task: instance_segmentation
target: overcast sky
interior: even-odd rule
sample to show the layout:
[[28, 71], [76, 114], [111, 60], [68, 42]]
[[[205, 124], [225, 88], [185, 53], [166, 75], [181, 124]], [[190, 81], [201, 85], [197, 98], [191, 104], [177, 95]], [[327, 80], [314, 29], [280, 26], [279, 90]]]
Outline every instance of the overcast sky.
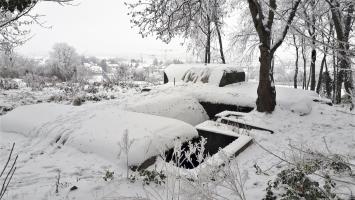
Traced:
[[185, 48], [181, 46], [179, 41], [175, 40], [171, 44], [167, 45], [153, 37], [144, 39], [138, 34], [137, 28], [131, 28], [130, 19], [127, 15], [127, 10], [124, 4], [124, 0], [76, 0], [77, 6], [62, 6], [56, 3], [42, 2], [35, 9], [33, 13], [43, 14], [42, 21], [46, 21], [46, 26], [52, 26], [52, 29], [47, 29], [34, 24], [32, 27], [33, 38], [23, 46], [16, 49], [21, 53], [30, 56], [46, 56], [56, 42], [65, 42], [75, 47], [80, 54], [91, 55], [102, 57], [129, 56], [130, 57], [135, 56], [156, 54], [167, 55], [171, 57], [178, 54], [181, 58], [185, 56]]

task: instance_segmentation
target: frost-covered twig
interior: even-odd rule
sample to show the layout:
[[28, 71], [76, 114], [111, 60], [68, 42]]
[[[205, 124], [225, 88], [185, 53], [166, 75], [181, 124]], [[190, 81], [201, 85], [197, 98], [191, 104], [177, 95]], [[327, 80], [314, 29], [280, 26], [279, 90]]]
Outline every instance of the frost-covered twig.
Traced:
[[0, 174], [0, 178], [3, 178], [3, 175], [7, 174], [6, 175], [3, 181], [0, 192], [0, 200], [2, 199], [5, 193], [6, 192], [9, 185], [16, 170], [16, 168], [15, 166], [18, 158], [18, 154], [15, 158], [11, 165], [10, 170], [6, 172], [7, 167], [8, 168], [10, 161], [12, 157], [12, 155], [15, 145], [15, 143], [13, 143], [12, 147], [9, 154], [8, 159], [3, 169]]
[[[298, 167], [298, 165], [274, 153], [268, 149], [261, 145], [261, 144], [254, 140], [255, 145], [256, 144], [265, 151], [277, 158], [291, 165], [291, 166]], [[335, 181], [347, 184], [354, 185], [355, 185], [355, 183], [351, 182], [338, 179], [334, 178], [330, 178], [333, 181]], [[324, 179], [327, 179], [328, 177], [325, 176], [316, 172], [313, 173], [313, 174]]]
[[59, 174], [61, 173], [59, 169], [58, 172], [58, 176], [56, 177], [55, 192], [57, 195], [59, 192], [59, 188], [61, 175]]
[[127, 166], [126, 177], [128, 180], [129, 176], [129, 152], [132, 145], [134, 141], [135, 140], [130, 140], [128, 130], [126, 129], [125, 128], [124, 133], [122, 139], [118, 144], [120, 149], [119, 150], [118, 157], [120, 157], [122, 153], [122, 150], [126, 157], [126, 168]]

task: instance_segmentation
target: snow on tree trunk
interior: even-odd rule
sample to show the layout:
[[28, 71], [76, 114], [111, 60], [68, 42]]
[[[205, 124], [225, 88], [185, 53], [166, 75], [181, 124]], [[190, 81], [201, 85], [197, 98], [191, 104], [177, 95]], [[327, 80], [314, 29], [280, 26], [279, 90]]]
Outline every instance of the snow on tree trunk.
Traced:
[[270, 51], [270, 50], [267, 46], [263, 45], [259, 46], [260, 52], [260, 59], [259, 57], [260, 67], [259, 84], [257, 92], [258, 94], [258, 98], [256, 102], [257, 106], [257, 110], [260, 112], [271, 112], [275, 109], [276, 103], [276, 92], [274, 84], [273, 75], [271, 69], [271, 64], [273, 56]]

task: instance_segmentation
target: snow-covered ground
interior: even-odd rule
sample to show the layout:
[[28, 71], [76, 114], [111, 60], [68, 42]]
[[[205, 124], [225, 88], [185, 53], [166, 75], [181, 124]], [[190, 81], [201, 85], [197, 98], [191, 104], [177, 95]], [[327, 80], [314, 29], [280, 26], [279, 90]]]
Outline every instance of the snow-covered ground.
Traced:
[[[129, 164], [136, 164], [162, 150], [169, 148], [178, 136], [183, 140], [197, 136], [194, 126], [207, 120], [208, 116], [198, 102], [203, 101], [255, 107], [257, 83], [241, 83], [220, 88], [210, 85], [181, 83], [176, 86], [170, 84], [154, 87], [150, 92], [136, 93], [113, 100], [75, 107], [70, 105], [44, 104], [21, 106], [0, 117], [0, 164], [4, 163], [13, 142], [16, 142], [15, 153], [19, 155], [16, 172], [4, 199], [149, 199], [152, 190], [147, 191], [140, 181], [133, 183], [126, 179], [126, 155], [121, 151], [126, 132], [129, 137], [128, 143], [132, 145], [128, 154]], [[305, 149], [336, 153], [346, 156], [350, 163], [355, 163], [355, 113], [338, 106], [330, 106], [320, 102], [313, 102], [314, 98], [327, 102], [327, 100], [319, 98], [314, 92], [281, 87], [277, 87], [277, 108], [272, 114], [264, 114], [253, 111], [247, 114], [245, 119], [259, 126], [273, 130], [274, 134], [257, 130], [238, 132], [254, 137], [254, 143], [232, 161], [232, 168], [238, 167], [243, 178], [246, 199], [262, 199], [266, 193], [267, 182], [274, 179], [279, 170], [288, 166], [287, 164], [265, 150], [266, 149], [284, 158], [288, 158], [295, 153], [290, 148], [290, 144]], [[180, 199], [191, 199], [191, 185], [182, 181], [180, 187]], [[213, 190], [232, 199], [237, 199], [229, 189], [217, 185]], [[163, 195], [166, 190], [166, 185], [152, 185], [153, 191]], [[107, 171], [114, 171], [114, 179], [108, 182], [103, 179]], [[239, 130], [227, 125], [219, 126], [220, 129], [226, 129], [230, 132]], [[60, 175], [59, 193], [55, 193], [58, 174]], [[255, 165], [259, 166], [266, 174], [256, 173]], [[78, 190], [70, 191], [71, 186], [77, 186]], [[355, 186], [350, 188], [355, 193]]]
[[64, 104], [71, 104], [75, 98], [79, 97], [83, 100], [89, 102], [94, 102], [104, 100], [114, 99], [121, 98], [135, 94], [141, 91], [141, 89], [150, 84], [146, 82], [144, 83], [136, 82], [138, 83], [134, 83], [135, 87], [127, 88], [115, 85], [111, 87], [105, 87], [101, 85], [90, 84], [84, 85], [73, 85], [62, 83], [55, 86], [48, 86], [44, 87], [40, 90], [34, 90], [26, 85], [22, 85], [19, 89], [0, 90], [0, 115], [4, 114], [9, 111], [19, 106], [26, 105], [48, 102], [54, 102]]

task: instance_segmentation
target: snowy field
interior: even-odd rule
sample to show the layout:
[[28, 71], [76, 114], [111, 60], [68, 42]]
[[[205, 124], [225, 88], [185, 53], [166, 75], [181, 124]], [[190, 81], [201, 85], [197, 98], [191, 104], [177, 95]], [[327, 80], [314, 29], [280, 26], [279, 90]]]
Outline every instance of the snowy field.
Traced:
[[[125, 91], [112, 93], [120, 95], [112, 100], [75, 106], [52, 103], [44, 103], [54, 92], [44, 91], [48, 95], [40, 94], [43, 104], [37, 100], [26, 105], [17, 104], [15, 109], [0, 117], [0, 167], [5, 162], [13, 143], [16, 143], [14, 154], [19, 156], [16, 171], [4, 199], [9, 200], [40, 199], [205, 199], [211, 195], [216, 199], [238, 199], [234, 189], [223, 184], [229, 178], [208, 180], [215, 170], [206, 166], [204, 170], [187, 170], [173, 167], [172, 163], [166, 163], [160, 158], [148, 169], [160, 171], [166, 175], [165, 184], [144, 184], [143, 180], [127, 180], [127, 165], [136, 165], [150, 157], [170, 149], [179, 142], [186, 141], [198, 135], [195, 126], [210, 119], [199, 101], [255, 107], [257, 83], [240, 83], [220, 88], [212, 85], [179, 83], [175, 86], [170, 84], [153, 87], [150, 92]], [[339, 154], [344, 156], [349, 163], [355, 164], [355, 113], [346, 107], [326, 105], [329, 101], [321, 98], [314, 92], [282, 87], [277, 87], [277, 106], [273, 114], [262, 114], [255, 111], [246, 114], [244, 120], [254, 124], [274, 131], [274, 134], [255, 130], [242, 131], [228, 125], [217, 126], [216, 128], [251, 136], [255, 142], [225, 166], [238, 171], [231, 174], [238, 176], [243, 188], [245, 199], [262, 199], [265, 195], [268, 181], [273, 180], [281, 170], [291, 166], [287, 161], [304, 158], [303, 151], [312, 150], [328, 154]], [[355, 194], [355, 184], [348, 184], [342, 187], [346, 182], [355, 183], [354, 177], [337, 174], [337, 178], [344, 181], [337, 183], [338, 190], [348, 195], [350, 190]], [[10, 94], [2, 95], [2, 104], [14, 102], [15, 90]], [[189, 181], [186, 177], [192, 174], [200, 178], [201, 184]], [[106, 175], [114, 172], [112, 178]]]

